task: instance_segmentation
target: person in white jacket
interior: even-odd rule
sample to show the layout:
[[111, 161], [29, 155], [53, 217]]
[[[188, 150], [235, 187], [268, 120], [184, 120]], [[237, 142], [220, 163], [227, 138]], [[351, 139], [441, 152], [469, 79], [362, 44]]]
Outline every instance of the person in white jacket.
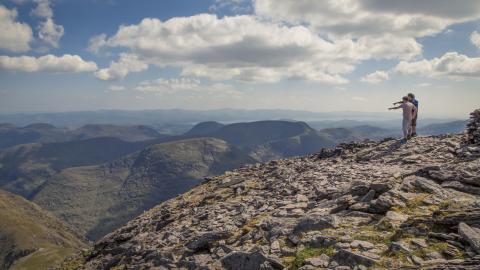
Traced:
[[402, 98], [402, 104], [399, 104], [401, 105], [395, 107], [389, 108], [389, 110], [402, 109], [403, 109], [403, 119], [402, 126], [404, 138], [405, 141], [411, 138], [412, 132], [412, 121], [415, 117], [417, 113], [417, 109], [414, 104], [412, 104], [407, 96], [406, 96]]

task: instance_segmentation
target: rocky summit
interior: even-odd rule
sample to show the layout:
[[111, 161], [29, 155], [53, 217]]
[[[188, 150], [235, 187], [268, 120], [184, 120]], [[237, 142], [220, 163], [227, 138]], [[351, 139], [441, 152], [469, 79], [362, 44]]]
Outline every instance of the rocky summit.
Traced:
[[323, 149], [317, 154], [302, 157], [279, 160], [248, 166], [211, 178], [189, 191], [153, 208], [97, 242], [89, 252], [65, 262], [63, 268], [98, 269], [409, 269], [480, 269], [480, 110], [473, 113], [468, 129], [464, 134], [416, 137], [404, 143], [394, 139], [386, 139], [379, 142], [367, 141], [340, 145], [335, 148]]

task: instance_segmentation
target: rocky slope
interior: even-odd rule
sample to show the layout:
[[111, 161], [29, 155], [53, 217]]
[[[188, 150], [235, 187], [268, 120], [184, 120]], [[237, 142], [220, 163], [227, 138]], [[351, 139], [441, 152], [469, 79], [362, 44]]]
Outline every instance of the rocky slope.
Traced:
[[209, 178], [207, 182], [152, 209], [97, 242], [92, 250], [65, 263], [63, 268], [98, 269], [285, 269], [315, 269], [320, 268], [341, 269], [394, 268], [455, 269], [478, 269], [480, 259], [480, 109], [472, 114], [467, 135], [450, 135], [414, 138], [406, 143], [393, 140], [344, 144], [332, 149], [325, 149], [315, 155], [274, 161], [243, 167], [213, 178]]
[[33, 201], [69, 223], [81, 231], [90, 239], [95, 240], [117, 228], [144, 211], [162, 202], [188, 190], [202, 181], [204, 177], [216, 175], [255, 161], [234, 147], [221, 140], [209, 138], [200, 138], [159, 144], [148, 147], [140, 151], [102, 165], [71, 168], [63, 170], [46, 183], [41, 190], [34, 196]]
[[78, 234], [51, 214], [43, 210], [37, 205], [26, 200], [19, 196], [0, 190], [0, 269], [46, 269], [60, 263], [66, 256], [70, 256], [76, 253], [79, 249], [88, 247], [82, 238]]

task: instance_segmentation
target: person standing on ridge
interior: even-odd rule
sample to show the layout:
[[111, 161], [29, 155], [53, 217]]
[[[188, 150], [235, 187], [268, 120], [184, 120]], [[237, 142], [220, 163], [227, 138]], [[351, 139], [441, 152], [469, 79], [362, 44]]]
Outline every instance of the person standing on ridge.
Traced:
[[417, 136], [416, 130], [418, 114], [418, 106], [419, 102], [418, 101], [413, 93], [409, 93], [407, 96], [409, 97], [409, 101], [414, 105], [416, 110], [415, 111], [415, 115], [413, 119], [412, 120], [412, 134], [411, 136], [413, 137]]
[[399, 108], [403, 109], [403, 119], [402, 126], [404, 138], [404, 142], [411, 138], [412, 132], [412, 120], [415, 118], [417, 109], [416, 108], [409, 100], [409, 96], [406, 96], [402, 98], [402, 104], [398, 106], [390, 108], [388, 109], [390, 110], [401, 109]]

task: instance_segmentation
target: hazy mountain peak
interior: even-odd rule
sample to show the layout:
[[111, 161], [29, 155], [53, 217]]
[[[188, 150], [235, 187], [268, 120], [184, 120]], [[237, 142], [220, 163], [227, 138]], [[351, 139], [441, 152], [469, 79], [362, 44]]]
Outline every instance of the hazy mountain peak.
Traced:
[[207, 121], [205, 122], [201, 122], [197, 124], [193, 127], [187, 132], [186, 131], [185, 135], [190, 136], [196, 136], [207, 135], [212, 133], [223, 127], [224, 125], [218, 122], [212, 121]]

